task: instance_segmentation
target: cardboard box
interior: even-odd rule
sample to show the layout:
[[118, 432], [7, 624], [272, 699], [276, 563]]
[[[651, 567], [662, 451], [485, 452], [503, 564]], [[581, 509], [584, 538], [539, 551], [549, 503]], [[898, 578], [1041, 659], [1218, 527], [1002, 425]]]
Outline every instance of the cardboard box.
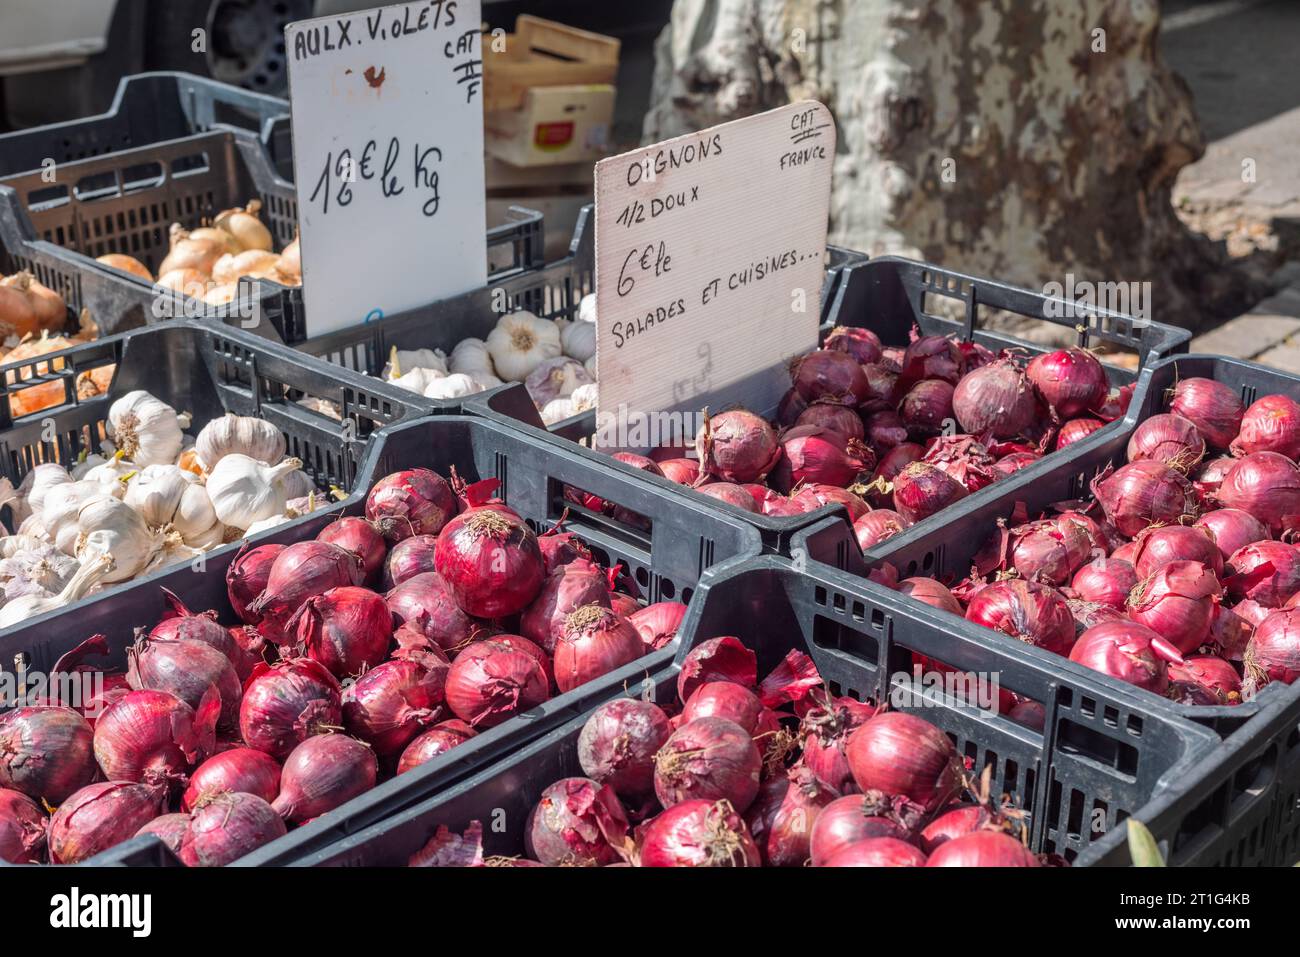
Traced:
[[515, 166], [544, 166], [594, 162], [607, 155], [610, 125], [613, 119], [615, 88], [607, 84], [533, 87], [526, 92], [520, 109], [494, 111], [485, 114], [484, 141], [487, 154]]

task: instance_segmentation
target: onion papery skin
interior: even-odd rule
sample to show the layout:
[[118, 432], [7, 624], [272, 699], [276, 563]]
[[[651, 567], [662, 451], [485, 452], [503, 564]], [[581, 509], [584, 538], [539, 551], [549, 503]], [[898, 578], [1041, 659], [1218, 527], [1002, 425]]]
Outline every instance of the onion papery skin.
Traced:
[[752, 803], [758, 792], [762, 763], [761, 755], [749, 733], [744, 728], [724, 718], [706, 717], [680, 726], [667, 740], [655, 757], [654, 790], [661, 804], [666, 808], [683, 801], [698, 799], [714, 802], [724, 799], [742, 813]]
[[700, 493], [719, 500], [747, 512], [758, 513], [758, 508], [751, 495], [745, 491], [743, 486], [727, 482], [709, 482], [696, 488]]
[[1227, 593], [1237, 600], [1249, 599], [1266, 608], [1282, 608], [1300, 589], [1300, 548], [1286, 543], [1273, 541], [1260, 541], [1243, 547], [1229, 557], [1228, 565], [1234, 573], [1226, 580]]
[[1208, 529], [1212, 535], [1223, 559], [1230, 559], [1233, 553], [1246, 546], [1269, 539], [1269, 530], [1267, 525], [1247, 512], [1239, 509], [1226, 508], [1209, 511], [1198, 519], [1195, 527]]
[[1254, 452], [1240, 459], [1226, 474], [1217, 493], [1218, 500], [1226, 507], [1244, 510], [1267, 524], [1272, 533], [1277, 534], [1289, 528], [1300, 527], [1300, 468], [1290, 459], [1276, 452]]
[[1241, 422], [1240, 432], [1230, 446], [1233, 454], [1242, 455], [1261, 452], [1274, 452], [1292, 460], [1300, 459], [1300, 404], [1288, 396], [1280, 394], [1263, 396], [1246, 409]]
[[159, 814], [164, 794], [162, 789], [127, 781], [112, 781], [87, 785], [65, 798], [51, 817], [48, 841], [51, 863], [77, 864], [132, 837], [147, 823]]
[[536, 598], [524, 611], [520, 620], [520, 634], [542, 647], [549, 654], [553, 654], [569, 615], [584, 605], [595, 604], [606, 608], [610, 607], [608, 583], [604, 572], [592, 562], [578, 561], [560, 567], [547, 576]]
[[269, 803], [278, 795], [281, 770], [278, 762], [270, 756], [253, 748], [237, 747], [210, 757], [195, 770], [182, 797], [182, 809], [189, 813], [194, 810], [203, 796], [227, 791], [255, 794]]
[[1036, 867], [1041, 866], [1037, 858], [1016, 839], [1007, 834], [992, 830], [983, 830], [951, 839], [943, 844], [932, 853], [925, 865], [932, 867]]
[[558, 533], [554, 530], [538, 535], [538, 544], [544, 560], [546, 575], [552, 574], [558, 567], [580, 560], [592, 561], [593, 557], [589, 548], [574, 535], [566, 532]]
[[1019, 574], [1027, 580], [1053, 586], [1064, 585], [1093, 553], [1094, 543], [1089, 527], [1064, 515], [1056, 518], [1030, 523], [1012, 530], [1012, 563]]
[[823, 349], [847, 353], [859, 364], [871, 364], [879, 361], [883, 353], [883, 345], [878, 335], [870, 329], [850, 326], [835, 326], [827, 335], [823, 343]]
[[875, 708], [846, 697], [836, 698], [824, 697], [817, 699], [821, 702], [807, 711], [801, 720], [800, 735], [803, 749], [800, 762], [820, 783], [835, 795], [844, 795], [858, 791], [846, 754], [847, 741], [852, 733], [875, 714]]
[[935, 726], [914, 715], [901, 712], [884, 712], [875, 715], [852, 733], [846, 747], [846, 754], [856, 783], [863, 792], [879, 791], [892, 797], [904, 797], [931, 813], [952, 798], [961, 787], [961, 765], [952, 742]]
[[1208, 637], [1215, 606], [1223, 591], [1212, 570], [1197, 561], [1173, 561], [1160, 566], [1156, 572], [1139, 582], [1129, 600], [1128, 611], [1130, 618], [1163, 636], [1185, 654], [1195, 650]]
[[966, 619], [1057, 654], [1068, 655], [1075, 639], [1073, 619], [1065, 602], [1053, 589], [1035, 582], [1008, 580], [990, 584], [971, 597], [966, 610]]
[[770, 425], [759, 416], [744, 410], [732, 410], [711, 417], [697, 436], [695, 445], [702, 475], [728, 482], [740, 484], [762, 481], [779, 460], [781, 453], [776, 434]]
[[361, 559], [365, 582], [372, 585], [378, 582], [380, 573], [384, 566], [388, 550], [383, 536], [374, 525], [365, 519], [353, 516], [344, 516], [325, 526], [317, 536], [317, 540], [337, 545], [355, 553]]
[[969, 493], [964, 485], [933, 464], [921, 461], [910, 464], [901, 471], [895, 480], [893, 497], [894, 509], [910, 523], [915, 523], [936, 513], [965, 497]]
[[611, 609], [593, 603], [580, 607], [568, 616], [555, 648], [554, 657], [555, 681], [560, 693], [567, 692], [632, 662], [644, 655], [646, 650], [639, 634], [631, 622]]
[[1219, 657], [1207, 655], [1188, 656], [1182, 664], [1169, 664], [1168, 674], [1171, 681], [1188, 682], [1208, 690], [1216, 698], [1216, 703], [1236, 705], [1241, 702], [1241, 681], [1236, 671], [1230, 663]]
[[454, 655], [472, 640], [476, 627], [476, 621], [464, 612], [456, 602], [455, 596], [440, 575], [435, 572], [427, 572], [415, 576], [397, 586], [383, 597], [397, 627], [411, 626], [450, 655]]
[[1230, 661], [1238, 662], [1242, 660], [1246, 646], [1256, 626], [1240, 613], [1242, 604], [1254, 603], [1241, 603], [1232, 609], [1222, 604], [1216, 606], [1208, 638], [1206, 643], [1214, 653]]
[[972, 437], [963, 435], [937, 437], [930, 441], [923, 461], [936, 466], [961, 484], [969, 492], [978, 491], [997, 480], [996, 461], [985, 445]]
[[811, 352], [794, 360], [791, 366], [792, 385], [807, 402], [844, 405], [853, 408], [858, 406], [869, 397], [869, 388], [860, 362], [847, 353], [824, 349]]
[[70, 708], [47, 706], [18, 708], [0, 716], [0, 786], [18, 791], [39, 802], [43, 800], [58, 806], [70, 795], [91, 782], [97, 774], [93, 750], [93, 729], [86, 719]]
[[788, 774], [782, 774], [762, 783], [758, 796], [745, 815], [746, 825], [759, 850], [764, 866], [779, 867], [801, 867], [809, 860], [811, 835], [822, 809], [831, 802], [832, 794], [805, 769], [795, 769]]
[[1071, 582], [1071, 588], [1079, 598], [1085, 601], [1102, 603], [1122, 610], [1129, 595], [1138, 582], [1138, 575], [1133, 565], [1121, 559], [1109, 558], [1099, 558], [1083, 565], [1075, 574]]
[[1157, 414], [1143, 421], [1130, 437], [1127, 447], [1127, 457], [1130, 462], [1149, 460], [1159, 461], [1184, 473], [1189, 472], [1204, 459], [1206, 448], [1204, 438], [1193, 424], [1180, 416], [1169, 414]]
[[166, 692], [186, 703], [192, 709], [198, 708], [206, 691], [215, 686], [221, 698], [219, 725], [225, 729], [237, 725], [242, 690], [238, 675], [230, 659], [211, 645], [188, 639], [175, 640], [144, 638], [137, 642], [129, 654], [128, 683], [133, 690], [147, 689]]
[[286, 546], [278, 544], [266, 544], [241, 552], [228, 567], [226, 575], [227, 592], [231, 607], [242, 622], [252, 625], [257, 623], [260, 616], [251, 610], [250, 606], [265, 590], [273, 563]]
[[1199, 526], [1166, 526], [1146, 530], [1138, 536], [1135, 568], [1140, 578], [1148, 577], [1164, 565], [1174, 561], [1194, 561], [1203, 564], [1217, 576], [1223, 573], [1223, 557], [1211, 533]]
[[1151, 459], [1126, 464], [1108, 477], [1094, 484], [1094, 490], [1107, 518], [1122, 535], [1132, 538], [1149, 526], [1160, 524], [1185, 524], [1193, 521], [1197, 509], [1196, 498], [1190, 483], [1182, 474], [1162, 463]]
[[720, 636], [702, 642], [687, 654], [678, 677], [677, 687], [679, 700], [686, 701], [698, 686], [707, 682], [721, 680], [735, 682], [749, 688], [757, 687], [757, 660], [753, 651], [734, 636]]
[[549, 682], [546, 672], [535, 656], [525, 648], [522, 636], [500, 635], [493, 638], [471, 643], [454, 661], [448, 673], [445, 690], [446, 703], [454, 715], [477, 729], [494, 726], [523, 711], [539, 705], [549, 698]]
[[309, 541], [290, 545], [277, 555], [272, 565], [265, 590], [249, 608], [257, 616], [256, 627], [259, 634], [272, 643], [279, 645], [289, 642], [292, 636], [288, 629], [291, 618], [307, 599], [324, 593], [336, 587], [361, 585], [364, 575], [361, 560], [356, 554], [326, 542]]
[[628, 619], [642, 639], [647, 649], [657, 650], [674, 641], [688, 607], [681, 602], [671, 601], [661, 601], [640, 609], [629, 616]]
[[626, 812], [612, 789], [585, 778], [571, 777], [556, 782], [545, 789], [530, 815], [526, 829], [526, 850], [545, 866], [602, 866], [622, 859], [610, 840], [620, 841], [626, 835], [628, 824]]
[[438, 539], [436, 567], [461, 609], [470, 615], [483, 618], [503, 617], [521, 612], [533, 601], [542, 585], [544, 565], [535, 535], [521, 520], [495, 510], [480, 509], [469, 512], [449, 521]]
[[811, 484], [804, 487], [790, 500], [807, 513], [825, 505], [841, 505], [847, 510], [851, 521], [855, 521], [870, 510], [866, 502], [858, 495], [845, 489], [823, 484]]
[[1245, 408], [1239, 395], [1230, 386], [1210, 379], [1197, 377], [1182, 380], [1172, 389], [1170, 411], [1192, 422], [1209, 446], [1219, 449], [1227, 449], [1240, 431]]
[[1246, 648], [1243, 659], [1247, 681], [1242, 687], [1250, 693], [1268, 683], [1277, 682], [1290, 685], [1300, 676], [1300, 607], [1272, 613], [1258, 625]]
[[302, 824], [334, 809], [374, 787], [377, 779], [377, 762], [373, 750], [362, 742], [342, 734], [323, 734], [310, 737], [296, 746], [286, 759], [282, 768], [280, 793], [271, 805], [277, 814], [289, 823]]
[[1123, 621], [1101, 624], [1089, 629], [1080, 636], [1070, 654], [1071, 660], [1118, 679], [1159, 694], [1164, 692], [1168, 683], [1167, 662], [1177, 659], [1179, 651], [1152, 630], [1136, 622]]
[[423, 573], [434, 573], [437, 536], [431, 535], [416, 535], [403, 540], [389, 549], [383, 564], [382, 582], [385, 590], [389, 591], [416, 576]]
[[666, 713], [656, 704], [631, 698], [618, 698], [596, 709], [584, 725], [577, 742], [577, 756], [584, 773], [598, 784], [611, 786], [620, 797], [635, 798], [651, 793], [654, 783], [654, 757], [671, 734], [672, 729]]
[[896, 820], [882, 815], [888, 803], [858, 794], [839, 797], [825, 805], [812, 824], [809, 833], [809, 857], [813, 866], [825, 866], [827, 861], [843, 849], [861, 841], [874, 838], [886, 838], [911, 841], [911, 833]]
[[38, 805], [30, 797], [15, 790], [0, 788], [0, 860], [12, 864], [32, 864], [41, 862], [45, 852], [48, 821]]
[[1026, 376], [1043, 399], [1061, 419], [1072, 419], [1099, 406], [1105, 399], [1109, 386], [1103, 367], [1094, 355], [1078, 347], [1071, 347], [1039, 355], [1030, 360], [1025, 371]]
[[648, 823], [641, 836], [639, 858], [641, 867], [759, 867], [762, 863], [760, 853], [741, 817], [727, 800], [712, 801], [699, 799], [683, 801], [667, 809]]
[[396, 756], [426, 727], [431, 725], [442, 715], [449, 662], [440, 652], [406, 652], [368, 671], [346, 690], [343, 697], [343, 720], [348, 732], [368, 743], [381, 758]]
[[475, 736], [477, 732], [470, 726], [459, 719], [449, 719], [427, 729], [410, 742], [402, 753], [398, 763], [396, 773], [401, 774], [429, 761]]
[[298, 658], [259, 668], [245, 685], [240, 714], [240, 729], [245, 744], [283, 760], [302, 740], [331, 727], [342, 727], [341, 689], [337, 679], [318, 661]]
[[372, 488], [367, 497], [365, 510], [366, 516], [391, 546], [414, 535], [427, 534], [437, 535], [459, 509], [459, 503], [450, 485], [443, 477], [428, 469], [417, 468], [393, 473], [379, 480]]
[[821, 866], [833, 868], [848, 867], [922, 867], [926, 865], [926, 856], [919, 848], [902, 840], [890, 837], [874, 837], [847, 846], [825, 861]]
[[319, 662], [340, 679], [363, 672], [384, 660], [392, 640], [392, 616], [383, 597], [363, 587], [343, 586], [307, 599], [292, 618], [287, 629], [295, 636], [299, 654]]
[[131, 692], [112, 705], [96, 724], [94, 735], [95, 757], [105, 777], [113, 781], [128, 781], [180, 791], [188, 780], [188, 771], [213, 750], [213, 727], [202, 722], [216, 719], [214, 715], [201, 717], [186, 703], [164, 691], [138, 690]]
[[286, 825], [263, 798], [247, 793], [227, 792], [209, 798], [192, 813], [189, 827], [182, 841], [179, 855], [183, 863], [190, 867], [224, 866], [286, 834]]
[[952, 409], [964, 432], [971, 434], [991, 434], [997, 438], [1011, 438], [1025, 433], [1037, 417], [1037, 405], [1032, 384], [1011, 359], [999, 359], [964, 376], [958, 384], [952, 398]]
[[242, 666], [252, 667], [249, 657], [228, 628], [218, 623], [215, 610], [196, 614], [188, 609], [180, 599], [164, 587], [163, 593], [171, 608], [150, 631], [148, 638], [162, 640], [193, 640], [209, 645], [229, 659], [238, 672]]

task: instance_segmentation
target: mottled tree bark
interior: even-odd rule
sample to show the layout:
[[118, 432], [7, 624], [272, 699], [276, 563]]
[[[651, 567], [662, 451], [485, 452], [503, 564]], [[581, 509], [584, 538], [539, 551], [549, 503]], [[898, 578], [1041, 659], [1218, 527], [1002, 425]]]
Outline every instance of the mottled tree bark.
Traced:
[[1204, 144], [1185, 83], [1164, 64], [1156, 44], [1160, 13], [1154, 0], [677, 0], [671, 21], [657, 43], [654, 105], [643, 128], [647, 143], [808, 97], [828, 104], [840, 125], [831, 212], [831, 241], [871, 252], [909, 255], [1036, 289], [1072, 274], [1077, 280], [1151, 282], [1151, 319], [1192, 327], [1239, 304], [1244, 278], [1226, 267], [1223, 253], [1178, 220], [1170, 203], [1177, 172], [1202, 154]]

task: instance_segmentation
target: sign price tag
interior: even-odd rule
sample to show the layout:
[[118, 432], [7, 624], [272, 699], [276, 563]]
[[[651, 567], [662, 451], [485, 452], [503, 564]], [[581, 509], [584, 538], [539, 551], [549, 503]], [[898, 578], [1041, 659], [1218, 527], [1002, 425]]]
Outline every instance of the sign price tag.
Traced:
[[375, 319], [486, 285], [486, 276], [480, 0], [426, 0], [291, 23], [285, 28], [307, 335], [313, 336]]
[[738, 405], [765, 415], [789, 387], [788, 360], [817, 346], [831, 175], [836, 138], [832, 116], [822, 103], [803, 101], [603, 160], [595, 166], [598, 407], [596, 445], [607, 448], [640, 448], [695, 436], [669, 434], [707, 404], [713, 412]]

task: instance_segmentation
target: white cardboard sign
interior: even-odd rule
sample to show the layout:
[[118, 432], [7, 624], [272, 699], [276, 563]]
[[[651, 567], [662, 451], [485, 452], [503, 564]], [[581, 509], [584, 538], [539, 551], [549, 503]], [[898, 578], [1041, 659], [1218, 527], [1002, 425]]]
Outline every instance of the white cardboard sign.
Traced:
[[[698, 413], [706, 403], [713, 412], [736, 404], [764, 414], [773, 409], [789, 386], [787, 360], [816, 347], [826, 242], [830, 179], [836, 139], [833, 120], [825, 105], [804, 101], [602, 160], [595, 168], [597, 351], [599, 395], [597, 444], [606, 447], [635, 447], [669, 442], [659, 413]], [[650, 422], [651, 435], [638, 431], [635, 421]]]
[[365, 322], [483, 286], [487, 275], [481, 84], [480, 0], [428, 0], [291, 23], [285, 28], [307, 335], [312, 336]]

